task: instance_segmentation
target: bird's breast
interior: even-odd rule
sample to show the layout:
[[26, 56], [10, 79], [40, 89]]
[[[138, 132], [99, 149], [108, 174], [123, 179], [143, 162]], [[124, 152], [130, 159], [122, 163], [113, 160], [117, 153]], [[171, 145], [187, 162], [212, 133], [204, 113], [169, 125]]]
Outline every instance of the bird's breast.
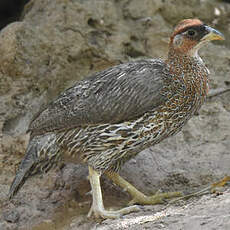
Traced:
[[180, 131], [181, 129], [194, 114], [200, 109], [206, 98], [208, 91], [208, 75], [209, 73], [205, 66], [201, 65], [200, 66], [192, 67], [183, 71], [171, 75], [172, 81], [163, 88], [161, 93], [168, 98], [165, 103], [158, 107], [158, 109], [149, 113], [146, 117], [141, 135], [144, 139], [144, 137], [148, 140], [153, 144], [158, 143], [165, 138], [174, 134]]

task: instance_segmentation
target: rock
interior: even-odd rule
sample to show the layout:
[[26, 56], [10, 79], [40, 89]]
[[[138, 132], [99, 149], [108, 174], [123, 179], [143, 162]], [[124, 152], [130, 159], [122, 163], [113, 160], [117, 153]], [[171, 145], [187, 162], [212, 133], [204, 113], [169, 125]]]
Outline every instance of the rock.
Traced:
[[[129, 215], [121, 219], [113, 220], [106, 220], [101, 224], [94, 227], [99, 230], [119, 230], [123, 229], [128, 230], [153, 229], [155, 230], [162, 229], [168, 230], [189, 229], [205, 230], [214, 229], [229, 229], [230, 226], [229, 211], [222, 207], [230, 202], [229, 195], [229, 191], [227, 192], [224, 196], [220, 196], [216, 198], [212, 198], [205, 196], [198, 201], [200, 202], [189, 202], [185, 205], [181, 205], [176, 207], [167, 207], [163, 210], [157, 211], [153, 209], [146, 210], [145, 214], [137, 216], [136, 214]], [[75, 223], [75, 220], [72, 221]]]
[[[176, 1], [156, 0], [153, 5], [151, 0], [98, 1], [32, 0], [26, 5], [20, 21], [11, 23], [0, 32], [0, 181], [1, 187], [7, 191], [15, 173], [15, 169], [23, 156], [29, 136], [25, 134], [32, 117], [42, 108], [64, 90], [77, 81], [92, 73], [120, 63], [139, 58], [166, 56], [168, 39], [174, 25], [182, 18], [197, 17], [214, 26], [225, 34], [227, 41], [210, 44], [201, 50], [201, 55], [211, 71], [210, 87], [214, 89], [229, 87], [230, 57], [229, 41], [230, 31], [229, 17], [230, 13], [229, 4], [216, 0], [212, 1], [204, 0]], [[190, 120], [181, 133], [143, 152], [123, 167], [121, 174], [141, 190], [149, 194], [159, 190], [170, 191], [178, 189], [188, 192], [229, 174], [230, 125], [230, 91], [221, 95], [208, 99], [197, 116]], [[1, 211], [11, 210], [13, 202], [19, 213], [20, 219], [11, 219], [16, 221], [18, 227], [35, 225], [42, 222], [44, 226], [68, 226], [73, 216], [77, 217], [71, 228], [83, 229], [93, 225], [86, 217], [91, 201], [90, 196], [85, 195], [89, 190], [89, 185], [86, 179], [87, 171], [85, 167], [68, 164], [59, 172], [53, 171], [41, 177], [35, 177], [28, 181], [16, 197], [11, 203], [6, 201]], [[103, 180], [103, 187], [105, 191], [106, 204], [110, 207], [112, 202], [120, 207], [129, 201], [125, 193], [114, 186], [107, 180]], [[0, 226], [10, 226], [7, 222], [1, 219]], [[1, 192], [1, 201], [6, 198], [6, 193]], [[62, 225], [57, 221], [60, 216], [63, 221]], [[178, 217], [173, 220], [182, 223]], [[61, 214], [57, 217], [57, 208]], [[212, 219], [217, 219], [221, 212]]]
[[18, 222], [20, 216], [18, 212], [15, 210], [10, 210], [10, 211], [3, 213], [4, 220], [8, 221], [6, 222], [14, 223]]

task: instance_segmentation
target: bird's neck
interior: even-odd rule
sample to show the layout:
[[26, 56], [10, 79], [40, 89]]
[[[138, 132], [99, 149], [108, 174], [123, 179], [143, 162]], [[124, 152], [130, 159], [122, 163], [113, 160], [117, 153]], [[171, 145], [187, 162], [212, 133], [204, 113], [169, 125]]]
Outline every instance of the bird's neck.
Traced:
[[175, 48], [171, 47], [169, 49], [168, 57], [166, 61], [166, 62], [170, 67], [171, 71], [175, 70], [173, 69], [178, 69], [177, 71], [180, 69], [184, 71], [191, 71], [190, 67], [191, 68], [194, 68], [194, 65], [199, 65], [204, 66], [204, 64], [202, 60], [197, 51], [190, 53], [184, 53], [174, 49]]
[[206, 97], [206, 96], [208, 92], [208, 79], [209, 71], [198, 54], [191, 56], [192, 55], [182, 53], [177, 51], [170, 47], [168, 55], [168, 59], [166, 61], [171, 77], [176, 81], [178, 80], [183, 81], [187, 88], [194, 88], [194, 92], [195, 92], [202, 97]]

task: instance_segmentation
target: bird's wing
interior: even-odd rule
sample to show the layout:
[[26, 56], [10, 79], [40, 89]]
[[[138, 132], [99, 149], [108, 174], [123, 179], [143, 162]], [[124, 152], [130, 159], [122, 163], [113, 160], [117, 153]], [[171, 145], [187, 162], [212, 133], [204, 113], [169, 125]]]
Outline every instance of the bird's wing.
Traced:
[[72, 87], [63, 92], [59, 97], [47, 106], [47, 108], [40, 112], [30, 124], [29, 129], [33, 133], [42, 133], [57, 130], [70, 129], [68, 128], [85, 126], [91, 124], [116, 123], [131, 120], [141, 115], [150, 110], [153, 110], [163, 103], [167, 98], [160, 92], [164, 86], [165, 75], [167, 75], [166, 70], [166, 64], [160, 60], [151, 59], [149, 60], [143, 60], [119, 65], [93, 75], [83, 80], [78, 82]]

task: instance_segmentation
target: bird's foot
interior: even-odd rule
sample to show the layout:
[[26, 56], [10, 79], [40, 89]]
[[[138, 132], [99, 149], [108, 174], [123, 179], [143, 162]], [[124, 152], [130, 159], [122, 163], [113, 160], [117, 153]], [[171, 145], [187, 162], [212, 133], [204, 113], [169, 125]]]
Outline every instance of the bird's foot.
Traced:
[[217, 182], [212, 184], [211, 187], [211, 193], [217, 193], [223, 189], [223, 187], [230, 184], [230, 176], [225, 176], [223, 179]]
[[174, 192], [156, 193], [156, 194], [151, 196], [147, 196], [142, 193], [138, 191], [137, 193], [135, 192], [131, 195], [133, 195], [133, 199], [129, 202], [129, 205], [135, 204], [146, 205], [152, 205], [161, 204], [165, 203], [166, 199], [171, 199], [177, 197], [181, 197], [183, 194], [180, 192]]
[[134, 206], [128, 207], [115, 211], [109, 211], [105, 210], [103, 203], [101, 188], [100, 183], [100, 174], [91, 167], [89, 165], [89, 177], [92, 190], [93, 201], [92, 205], [88, 214], [88, 217], [91, 217], [93, 215], [97, 218], [108, 219], [106, 218], [113, 219], [118, 218], [122, 216], [123, 215], [133, 212], [139, 211], [141, 209], [137, 206]]
[[145, 195], [137, 189], [131, 184], [123, 178], [117, 173], [116, 172], [108, 171], [110, 172], [106, 172], [107, 177], [109, 178], [116, 184], [128, 192], [133, 199], [129, 202], [129, 205], [137, 204], [144, 205], [152, 205], [165, 203], [165, 199], [169, 199], [183, 196], [182, 192], [176, 192], [158, 193], [154, 194], [156, 195], [151, 196], [147, 196]]
[[217, 194], [217, 195], [222, 194], [223, 187], [230, 184], [230, 176], [226, 176], [221, 180], [217, 182], [212, 184], [213, 185], [208, 186], [205, 188], [196, 192], [183, 196], [177, 199], [175, 199], [169, 202], [169, 205], [173, 203], [177, 202], [181, 200], [187, 200], [193, 197], [198, 197], [203, 195], [212, 193]]
[[110, 211], [106, 210], [102, 207], [101, 208], [95, 207], [92, 205], [88, 214], [88, 217], [92, 217], [94, 215], [95, 218], [110, 219], [114, 219], [119, 218], [124, 215], [129, 213], [134, 212], [140, 211], [140, 207], [136, 205], [135, 205], [118, 210], [114, 211]]

